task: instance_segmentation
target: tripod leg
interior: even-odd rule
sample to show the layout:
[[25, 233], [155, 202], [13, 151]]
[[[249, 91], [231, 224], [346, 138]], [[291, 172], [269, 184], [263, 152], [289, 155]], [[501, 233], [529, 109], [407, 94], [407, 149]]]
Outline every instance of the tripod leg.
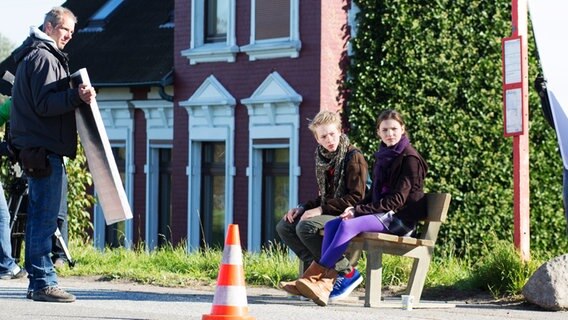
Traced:
[[54, 235], [55, 235], [61, 247], [62, 248], [69, 263], [70, 268], [73, 268], [75, 264], [74, 260], [71, 257], [70, 253], [61, 233], [59, 229], [60, 228], [57, 228]]
[[8, 207], [11, 218], [10, 224], [9, 226], [10, 230], [10, 234], [12, 242], [12, 257], [15, 259], [16, 263], [20, 263], [20, 258], [25, 235], [25, 231], [26, 217], [24, 213], [23, 220], [19, 220], [18, 217], [21, 213], [20, 212], [21, 205], [24, 197], [27, 193], [27, 188], [22, 189], [17, 187], [20, 180], [16, 180], [10, 190], [12, 191], [10, 197], [8, 201]]
[[[10, 226], [10, 230], [11, 232], [16, 222], [19, 211], [24, 194], [18, 194], [16, 195], [11, 195], [8, 201], [8, 206], [11, 217]], [[12, 203], [14, 199], [14, 197], [17, 197], [16, 201], [14, 205], [14, 208], [12, 208]]]

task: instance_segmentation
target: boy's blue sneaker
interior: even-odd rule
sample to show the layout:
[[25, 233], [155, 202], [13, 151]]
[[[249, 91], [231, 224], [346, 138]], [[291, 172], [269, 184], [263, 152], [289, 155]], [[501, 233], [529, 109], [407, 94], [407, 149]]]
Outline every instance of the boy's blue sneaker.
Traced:
[[354, 268], [350, 274], [342, 276], [337, 277], [332, 291], [329, 298], [330, 301], [335, 301], [347, 297], [363, 280], [362, 276], [358, 270]]

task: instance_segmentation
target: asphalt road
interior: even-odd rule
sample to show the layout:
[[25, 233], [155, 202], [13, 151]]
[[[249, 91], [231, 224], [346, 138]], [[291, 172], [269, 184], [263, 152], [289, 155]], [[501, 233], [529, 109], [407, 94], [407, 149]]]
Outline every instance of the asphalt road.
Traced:
[[[75, 303], [57, 303], [35, 302], [25, 298], [27, 280], [0, 280], [0, 319], [14, 320], [21, 319], [104, 319], [140, 320], [145, 319], [201, 319], [203, 315], [210, 314], [215, 289], [211, 287], [189, 288], [168, 288], [119, 282], [97, 281], [92, 278], [60, 278], [60, 285], [78, 297]], [[282, 291], [269, 288], [257, 288], [248, 286], [247, 291], [247, 298], [250, 316], [256, 319], [269, 320], [273, 319], [324, 320], [347, 319], [351, 320], [368, 319], [410, 320], [419, 319], [449, 319], [453, 320], [470, 319], [490, 320], [499, 319], [555, 320], [568, 319], [568, 312], [549, 312], [525, 303], [467, 303], [463, 301], [427, 301], [410, 311], [401, 309], [400, 297], [387, 297], [385, 301], [389, 306], [381, 308], [363, 308], [362, 291], [357, 292], [346, 300], [322, 308], [309, 301], [301, 301], [295, 298], [288, 298]]]

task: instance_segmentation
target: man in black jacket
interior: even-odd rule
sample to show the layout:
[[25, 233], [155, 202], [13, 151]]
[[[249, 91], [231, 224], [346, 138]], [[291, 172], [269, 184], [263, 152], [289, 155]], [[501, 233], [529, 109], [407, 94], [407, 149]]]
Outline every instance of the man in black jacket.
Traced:
[[77, 134], [75, 118], [75, 108], [91, 103], [96, 94], [93, 88], [82, 85], [77, 88], [71, 88], [67, 54], [61, 51], [72, 38], [77, 20], [71, 11], [62, 7], [55, 7], [46, 14], [42, 30], [34, 28], [27, 39], [15, 52], [17, 67], [12, 99], [10, 132], [13, 144], [20, 154], [19, 159], [28, 180], [28, 197], [29, 201], [25, 237], [25, 267], [29, 275], [28, 297], [36, 301], [61, 302], [75, 302], [75, 296], [59, 288], [56, 274], [50, 255], [52, 248], [52, 236], [58, 227], [57, 221], [64, 184], [67, 180], [64, 166], [63, 157], [75, 158], [77, 150]]

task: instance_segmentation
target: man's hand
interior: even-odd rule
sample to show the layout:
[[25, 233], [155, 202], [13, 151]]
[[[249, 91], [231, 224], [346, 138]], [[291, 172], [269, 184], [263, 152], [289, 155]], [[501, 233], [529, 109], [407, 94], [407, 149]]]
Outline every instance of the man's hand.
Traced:
[[90, 105], [93, 102], [96, 95], [96, 92], [94, 88], [85, 84], [81, 84], [78, 89], [79, 95], [82, 101]]
[[322, 211], [321, 207], [319, 207], [305, 211], [300, 220], [304, 220], [317, 216], [322, 215]]
[[284, 215], [283, 220], [289, 222], [289, 223], [293, 223], [296, 218], [297, 217], [303, 213], [304, 213], [304, 209], [302, 208], [292, 208]]

